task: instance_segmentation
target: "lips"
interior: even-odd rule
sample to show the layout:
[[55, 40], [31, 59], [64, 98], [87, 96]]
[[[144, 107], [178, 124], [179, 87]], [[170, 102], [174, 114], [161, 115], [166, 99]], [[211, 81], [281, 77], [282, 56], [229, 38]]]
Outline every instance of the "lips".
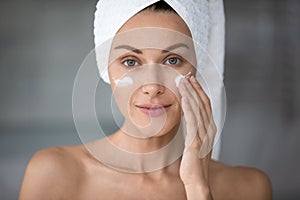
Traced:
[[136, 105], [137, 109], [138, 107], [140, 111], [147, 115], [149, 115], [153, 117], [156, 117], [161, 115], [165, 113], [167, 109], [172, 105], [170, 104], [164, 104], [166, 105], [158, 104], [144, 104], [142, 105]]

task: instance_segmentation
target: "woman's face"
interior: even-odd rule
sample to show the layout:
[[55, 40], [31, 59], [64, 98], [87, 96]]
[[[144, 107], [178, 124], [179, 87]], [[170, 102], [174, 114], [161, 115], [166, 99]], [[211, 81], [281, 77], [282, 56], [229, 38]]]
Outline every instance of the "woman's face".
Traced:
[[[152, 128], [146, 129], [152, 133], [146, 133], [144, 137], [164, 135], [179, 126], [181, 115], [180, 96], [177, 89], [175, 79], [190, 72], [195, 75], [195, 59], [191, 35], [189, 29], [183, 20], [177, 14], [170, 12], [158, 12], [147, 10], [134, 16], [123, 25], [114, 38], [110, 54], [110, 62], [108, 70], [110, 81], [117, 104], [125, 118], [125, 124], [132, 124], [136, 127], [142, 128], [152, 126]], [[126, 130], [134, 130], [129, 128]]]

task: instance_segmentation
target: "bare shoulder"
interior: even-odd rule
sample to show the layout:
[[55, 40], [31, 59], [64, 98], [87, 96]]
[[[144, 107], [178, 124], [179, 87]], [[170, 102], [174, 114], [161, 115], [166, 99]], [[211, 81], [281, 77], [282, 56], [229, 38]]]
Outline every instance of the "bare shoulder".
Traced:
[[83, 152], [80, 145], [76, 146], [53, 147], [37, 151], [32, 157], [27, 166], [25, 172], [23, 182], [21, 187], [19, 199], [52, 199], [58, 197], [62, 194], [69, 188], [73, 189], [77, 187], [76, 184], [77, 183], [81, 173], [84, 171], [84, 165], [77, 155]]
[[[229, 166], [223, 163], [215, 161], [211, 161], [211, 171], [215, 174], [212, 179], [212, 183], [214, 184], [216, 190], [218, 191], [217, 194], [222, 194], [223, 198], [220, 199], [252, 199], [261, 200], [259, 199], [265, 200], [272, 199], [272, 189], [270, 180], [268, 176], [262, 171], [258, 169], [249, 167], [239, 166]], [[228, 198], [224, 198], [224, 194], [226, 197]]]
[[45, 149], [40, 150], [35, 153], [32, 157], [28, 164], [28, 167], [34, 168], [38, 168], [41, 172], [45, 171], [49, 172], [49, 170], [54, 173], [72, 173], [79, 169], [81, 167], [80, 162], [81, 162], [79, 153], [80, 154], [84, 153], [80, 145], [76, 146], [70, 146], [52, 147]]

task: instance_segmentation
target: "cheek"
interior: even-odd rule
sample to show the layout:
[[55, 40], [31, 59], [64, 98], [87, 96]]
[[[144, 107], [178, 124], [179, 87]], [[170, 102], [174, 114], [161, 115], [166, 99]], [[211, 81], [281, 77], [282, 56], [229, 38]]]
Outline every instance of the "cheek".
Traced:
[[178, 122], [181, 118], [182, 112], [182, 110], [181, 105], [179, 101], [176, 101], [176, 109], [174, 109], [175, 111], [174, 110], [175, 114], [174, 112], [174, 119], [175, 117]]
[[182, 113], [181, 105], [179, 101], [179, 99], [175, 99], [175, 96], [174, 98], [174, 102], [173, 107], [168, 113], [168, 121], [172, 123], [172, 124], [176, 124], [180, 122]]
[[114, 62], [108, 66], [108, 74], [110, 82], [113, 83], [114, 81], [115, 80], [120, 79], [126, 75], [127, 72], [128, 74], [128, 70], [124, 69], [118, 61], [116, 61]]
[[114, 65], [110, 65], [108, 71], [110, 82], [111, 87], [114, 99], [120, 111], [123, 115], [124, 117], [128, 116], [128, 107], [131, 100], [131, 97], [134, 96], [134, 87], [131, 82], [133, 81], [131, 79], [127, 81], [128, 77], [127, 79], [123, 77], [126, 73], [121, 70], [117, 70], [118, 66]]
[[131, 96], [132, 92], [123, 88], [117, 87], [116, 86], [114, 83], [111, 83], [112, 90], [114, 99], [116, 103], [118, 108], [124, 117], [127, 118], [128, 116], [128, 107], [131, 100]]
[[[131, 117], [135, 116], [137, 111], [134, 104], [139, 95], [138, 94], [137, 90], [134, 90], [134, 88], [126, 87], [119, 87], [112, 84], [112, 88], [114, 88], [113, 93], [114, 98], [118, 108], [126, 120], [130, 120], [134, 119]], [[136, 119], [140, 118], [144, 118], [143, 119], [146, 117], [141, 116], [140, 113], [139, 114]]]
[[173, 130], [174, 130], [175, 127], [178, 127], [181, 121], [181, 108], [179, 104], [177, 106], [173, 106], [175, 107], [171, 110], [169, 112], [167, 116], [167, 119], [165, 124], [159, 135], [162, 135], [168, 133]]
[[108, 74], [110, 82], [112, 89], [113, 91], [115, 88], [115, 80], [118, 79], [119, 75], [117, 72], [118, 71], [114, 68], [116, 67], [110, 66], [109, 66], [108, 70]]

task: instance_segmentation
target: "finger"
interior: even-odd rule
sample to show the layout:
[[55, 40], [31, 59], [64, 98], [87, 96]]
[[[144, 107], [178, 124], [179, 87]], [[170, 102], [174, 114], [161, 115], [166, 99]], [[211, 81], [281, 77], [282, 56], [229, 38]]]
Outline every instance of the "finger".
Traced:
[[190, 78], [191, 83], [199, 95], [203, 103], [209, 120], [209, 124], [212, 124], [213, 119], [212, 115], [212, 111], [211, 102], [209, 98], [206, 94], [202, 87], [199, 83], [195, 78], [196, 77], [192, 76]]
[[209, 154], [213, 148], [214, 140], [217, 130], [215, 123], [213, 118], [211, 105], [210, 100], [199, 83], [195, 78], [193, 75], [190, 79], [190, 81], [195, 90], [199, 93], [199, 95], [204, 103], [205, 103], [205, 108], [208, 116], [210, 116], [210, 117], [207, 129], [207, 133], [203, 141], [199, 155], [202, 158]]
[[207, 157], [211, 152], [213, 148], [215, 134], [216, 132], [210, 127], [207, 133], [207, 134], [203, 140], [199, 153], [199, 158], [202, 158], [200, 159]]
[[186, 87], [190, 93], [193, 98], [194, 100], [195, 98], [196, 103], [199, 103], [199, 97], [195, 90], [193, 88], [191, 84], [188, 80], [187, 78], [183, 78], [182, 81], [183, 83]]
[[211, 152], [213, 145], [215, 133], [215, 132], [212, 125], [207, 132], [204, 137], [195, 137], [199, 134], [196, 134], [197, 130], [195, 127], [197, 123], [196, 119], [193, 112], [191, 112], [192, 110], [191, 101], [188, 100], [186, 96], [183, 96], [182, 101], [183, 112], [185, 113], [185, 119], [187, 123], [187, 134], [185, 142], [185, 145], [186, 149], [193, 149], [198, 152], [199, 158], [204, 158], [208, 156], [212, 153]]
[[182, 100], [182, 108], [184, 113], [184, 117], [186, 122], [186, 127], [187, 133], [185, 141], [185, 147], [189, 147], [193, 142], [197, 133], [197, 122], [193, 112], [192, 112], [190, 104], [187, 98], [188, 97], [183, 96], [181, 102]]
[[215, 136], [217, 132], [217, 129], [214, 120], [212, 120], [210, 125], [207, 131], [207, 133], [204, 139], [203, 140], [200, 150], [199, 155], [200, 158], [203, 158], [207, 156], [212, 151], [214, 144]]
[[[195, 107], [193, 106], [198, 104], [196, 103], [194, 98], [190, 92], [189, 92], [187, 87], [185, 81], [182, 79], [180, 83], [179, 90], [180, 88], [179, 92], [180, 91], [182, 98], [183, 96], [187, 97], [187, 98], [192, 105], [190, 106], [193, 108]], [[191, 109], [194, 113], [197, 118], [197, 120], [200, 120], [199, 111], [198, 113], [196, 109]]]
[[187, 80], [182, 80], [182, 82], [180, 86], [182, 89], [182, 95], [187, 98], [189, 105], [190, 107], [191, 105], [191, 110], [194, 114], [197, 120], [197, 129], [199, 129], [199, 133], [200, 131], [202, 135], [199, 137], [203, 138], [206, 132], [205, 122], [204, 122], [202, 114], [199, 110], [199, 106], [194, 97], [187, 87], [186, 85], [189, 84]]
[[199, 95], [201, 99], [204, 103], [209, 112], [207, 113], [211, 113], [212, 109], [211, 108], [211, 103], [209, 98], [198, 81], [196, 79], [194, 76], [191, 76], [190, 79], [190, 81], [193, 86]]
[[200, 94], [198, 94], [198, 92], [188, 80], [186, 78], [185, 82], [186, 86], [187, 86], [188, 90], [196, 100], [197, 104], [197, 107], [200, 107], [201, 116], [202, 116], [204, 123], [204, 124], [206, 131], [209, 125], [209, 116], [206, 109], [204, 105], [204, 101], [203, 103], [201, 97], [200, 99]]

